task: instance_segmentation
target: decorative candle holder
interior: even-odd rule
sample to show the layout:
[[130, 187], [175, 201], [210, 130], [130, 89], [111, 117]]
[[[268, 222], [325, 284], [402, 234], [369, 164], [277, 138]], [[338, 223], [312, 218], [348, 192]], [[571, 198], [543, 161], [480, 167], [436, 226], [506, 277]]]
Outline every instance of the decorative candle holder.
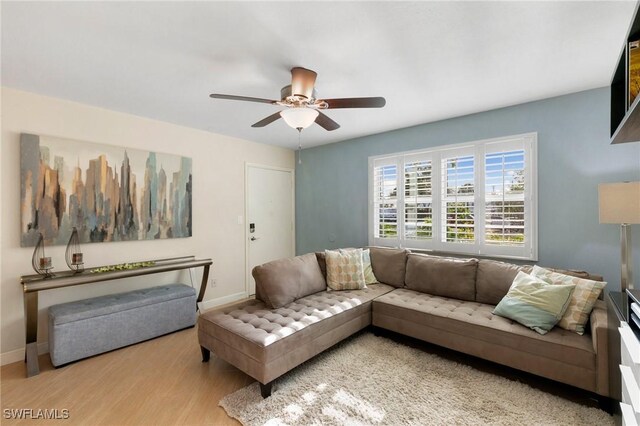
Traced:
[[53, 269], [51, 257], [46, 256], [45, 253], [44, 238], [42, 233], [40, 233], [39, 238], [34, 250], [32, 257], [32, 266], [35, 271], [39, 274], [45, 277], [49, 277], [53, 276], [51, 270]]
[[69, 268], [73, 271], [77, 273], [84, 271], [83, 254], [81, 251], [78, 233], [76, 228], [74, 227], [71, 234], [69, 241], [66, 248], [65, 257], [66, 262]]

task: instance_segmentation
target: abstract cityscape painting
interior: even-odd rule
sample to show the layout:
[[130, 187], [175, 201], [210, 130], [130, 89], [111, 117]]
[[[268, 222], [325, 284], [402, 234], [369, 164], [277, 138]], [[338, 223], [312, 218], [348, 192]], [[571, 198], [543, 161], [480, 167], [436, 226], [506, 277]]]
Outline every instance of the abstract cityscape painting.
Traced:
[[79, 231], [80, 243], [160, 239], [188, 237], [192, 236], [192, 162], [191, 158], [108, 145], [28, 134], [21, 134], [21, 243], [23, 247], [35, 245], [41, 232], [47, 245], [66, 244], [74, 227]]

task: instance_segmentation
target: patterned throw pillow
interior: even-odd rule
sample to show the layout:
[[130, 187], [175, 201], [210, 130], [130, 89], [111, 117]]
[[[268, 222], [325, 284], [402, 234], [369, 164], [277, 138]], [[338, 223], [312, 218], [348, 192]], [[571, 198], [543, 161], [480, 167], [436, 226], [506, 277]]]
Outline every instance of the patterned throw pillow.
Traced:
[[493, 313], [500, 316], [511, 319], [534, 330], [540, 334], [545, 334], [555, 326], [562, 317], [569, 304], [575, 285], [553, 285], [520, 271], [516, 276], [508, 292], [495, 308]]
[[[370, 256], [370, 249], [363, 249], [362, 252], [364, 272], [365, 281], [366, 285], [374, 284], [379, 283], [373, 272]], [[357, 250], [352, 248], [347, 249], [339, 249], [340, 252], [350, 251]]]
[[563, 285], [570, 284], [575, 285], [575, 289], [573, 293], [568, 307], [562, 318], [557, 325], [564, 329], [575, 332], [581, 335], [585, 333], [585, 326], [589, 318], [594, 305], [603, 289], [607, 283], [580, 278], [554, 272], [534, 265], [532, 275], [551, 284], [558, 285]]
[[364, 274], [366, 285], [373, 284], [379, 283], [378, 282], [373, 272], [370, 256], [370, 249], [364, 249], [363, 252], [363, 256]]
[[366, 288], [366, 284], [364, 276], [364, 270], [362, 249], [342, 251], [325, 250], [327, 277], [327, 284], [330, 290], [353, 290]]

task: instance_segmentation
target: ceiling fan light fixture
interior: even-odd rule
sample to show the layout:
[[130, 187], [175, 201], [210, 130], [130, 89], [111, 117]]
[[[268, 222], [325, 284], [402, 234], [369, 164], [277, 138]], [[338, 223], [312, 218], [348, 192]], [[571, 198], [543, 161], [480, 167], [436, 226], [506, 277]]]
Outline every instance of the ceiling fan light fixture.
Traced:
[[315, 122], [316, 119], [319, 114], [317, 110], [306, 108], [290, 108], [280, 112], [280, 115], [289, 126], [295, 129], [305, 129]]

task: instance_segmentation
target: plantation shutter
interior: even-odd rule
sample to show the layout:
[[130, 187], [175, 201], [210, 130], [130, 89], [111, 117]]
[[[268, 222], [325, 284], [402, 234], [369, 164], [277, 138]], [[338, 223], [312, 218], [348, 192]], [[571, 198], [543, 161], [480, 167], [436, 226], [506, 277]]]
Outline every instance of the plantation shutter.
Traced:
[[441, 178], [442, 186], [441, 195], [442, 199], [441, 218], [441, 243], [475, 244], [475, 190], [476, 186], [475, 171], [475, 160], [473, 148], [462, 148], [443, 152], [441, 162]]
[[531, 149], [525, 137], [492, 143], [487, 143], [484, 148], [484, 208], [483, 215], [484, 227], [483, 240], [486, 254], [500, 254], [520, 252], [523, 257], [530, 256], [532, 251], [531, 200], [531, 174], [528, 165], [531, 161]]
[[433, 184], [432, 180], [433, 170], [433, 163], [431, 157], [422, 155], [424, 156], [408, 156], [404, 158], [404, 197], [403, 201], [404, 209], [404, 239], [409, 241], [405, 241], [404, 245], [409, 245], [416, 248], [421, 247], [428, 246], [428, 242], [433, 239]]
[[400, 222], [398, 212], [398, 204], [400, 187], [399, 182], [399, 169], [397, 159], [382, 159], [374, 162], [372, 167], [373, 183], [373, 220], [375, 244], [380, 245], [399, 244], [399, 234]]

